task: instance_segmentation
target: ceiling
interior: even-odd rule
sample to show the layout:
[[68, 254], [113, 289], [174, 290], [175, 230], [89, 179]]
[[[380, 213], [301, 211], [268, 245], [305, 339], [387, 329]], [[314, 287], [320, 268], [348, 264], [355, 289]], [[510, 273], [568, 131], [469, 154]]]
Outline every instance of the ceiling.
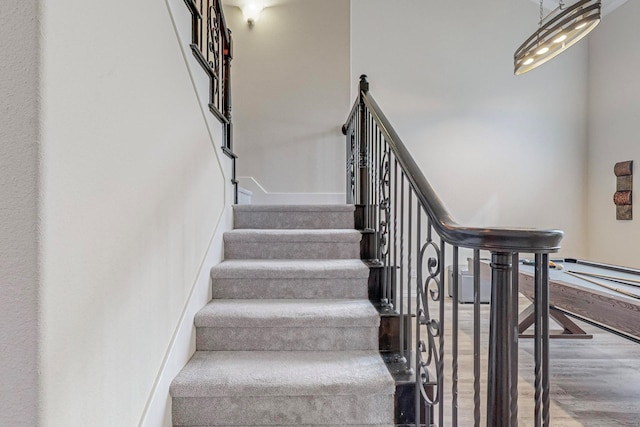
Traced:
[[[602, 16], [606, 15], [620, 6], [628, 0], [602, 0]], [[543, 0], [543, 7], [548, 10], [552, 10], [558, 7], [559, 1], [557, 0]], [[565, 0], [565, 5], [570, 5], [576, 2], [572, 0]], [[540, 0], [530, 0], [537, 4], [540, 4]]]
[[[602, 0], [602, 16], [606, 15], [628, 1], [626, 0]], [[255, 0], [223, 0], [223, 3], [228, 5], [240, 7]], [[543, 0], [543, 7], [549, 11], [558, 8], [559, 0]], [[260, 0], [263, 6], [267, 7], [289, 2], [290, 0]], [[565, 0], [565, 5], [572, 5], [576, 0]], [[534, 3], [539, 4], [541, 0], [532, 0]]]

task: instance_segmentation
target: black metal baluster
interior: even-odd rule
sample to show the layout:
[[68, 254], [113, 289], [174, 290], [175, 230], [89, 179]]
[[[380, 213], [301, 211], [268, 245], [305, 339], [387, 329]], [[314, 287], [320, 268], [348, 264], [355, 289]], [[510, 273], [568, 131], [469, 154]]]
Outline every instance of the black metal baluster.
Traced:
[[217, 18], [220, 31], [218, 43], [219, 54], [217, 59], [218, 63], [219, 74], [218, 78], [219, 80], [218, 101], [218, 107], [221, 112], [224, 112], [223, 92], [222, 87], [223, 87], [224, 69], [224, 40], [225, 34], [223, 34], [222, 23], [221, 16], [218, 16]]
[[[370, 189], [371, 193], [371, 197], [370, 198], [371, 202], [369, 207], [370, 211], [370, 218], [376, 218], [376, 209], [377, 201], [379, 197], [379, 176], [377, 175], [378, 165], [375, 160], [369, 160], [372, 164], [370, 169], [371, 183]], [[370, 113], [368, 114], [371, 124], [369, 130], [371, 136], [370, 140], [372, 141], [375, 134], [375, 138], [376, 142], [380, 137], [380, 134], [377, 126], [375, 125]], [[371, 149], [368, 149], [369, 155], [371, 155]], [[374, 224], [378, 224], [375, 221]]]
[[459, 351], [458, 346], [458, 335], [459, 313], [458, 307], [459, 299], [458, 287], [459, 287], [458, 279], [459, 269], [459, 250], [458, 246], [453, 246], [452, 263], [452, 277], [449, 285], [452, 290], [452, 376], [452, 426], [455, 427], [458, 425], [458, 355]]
[[366, 228], [371, 228], [371, 223], [372, 219], [371, 212], [371, 204], [373, 203], [371, 187], [373, 185], [371, 172], [375, 165], [372, 161], [371, 154], [372, 146], [371, 148], [372, 140], [376, 137], [371, 132], [368, 122], [370, 115], [368, 110], [363, 105], [363, 114], [362, 133], [361, 137], [362, 141], [362, 162], [366, 168], [362, 173], [363, 204], [365, 212], [366, 224]]
[[[222, 55], [223, 51], [222, 40], [223, 35], [221, 34], [219, 35], [217, 40], [215, 40], [215, 33], [214, 35], [214, 42], [217, 46], [218, 51], [218, 55], [213, 54], [215, 64], [214, 66], [214, 74], [217, 81], [217, 87], [218, 89], [215, 94], [215, 105], [218, 110], [222, 112], [222, 104], [221, 100], [222, 90], [220, 90], [222, 85], [222, 81], [221, 77], [223, 63], [222, 62]], [[214, 18], [219, 28], [220, 23], [219, 15]], [[216, 70], [219, 72], [215, 72]]]
[[[375, 219], [375, 227], [377, 231], [379, 251], [378, 254], [378, 258], [382, 263], [383, 257], [381, 252], [382, 248], [380, 241], [381, 226], [380, 228], [381, 215], [380, 208], [382, 195], [381, 190], [381, 172], [380, 174], [382, 135], [380, 131], [377, 127], [376, 130], [375, 153], [375, 187], [376, 196], [374, 206], [371, 207], [374, 211]], [[386, 298], [385, 291], [383, 286], [383, 297]]]
[[511, 319], [510, 329], [511, 341], [511, 346], [510, 350], [511, 364], [510, 393], [511, 402], [510, 413], [511, 417], [510, 422], [511, 427], [517, 427], [518, 423], [518, 337], [519, 333], [518, 326], [518, 317], [519, 313], [518, 306], [519, 293], [518, 295], [519, 271], [519, 253], [514, 253], [512, 259], [511, 297], [510, 309]]
[[534, 397], [535, 401], [534, 412], [534, 427], [542, 427], [542, 384], [541, 380], [542, 368], [541, 326], [542, 320], [542, 310], [541, 305], [542, 299], [541, 295], [542, 291], [542, 258], [541, 254], [535, 254], [534, 292], [534, 315], [535, 319], [534, 328]]
[[407, 209], [408, 215], [407, 214], [408, 228], [408, 241], [407, 245], [408, 249], [407, 260], [407, 291], [408, 297], [407, 306], [408, 328], [407, 335], [409, 338], [407, 345], [407, 370], [409, 373], [412, 369], [411, 366], [412, 344], [412, 323], [411, 319], [412, 309], [411, 302], [412, 289], [411, 285], [412, 279], [412, 253], [413, 249], [412, 242], [412, 222], [413, 218], [412, 203], [413, 194], [410, 185], [408, 191], [408, 205]]
[[200, 36], [198, 42], [198, 47], [204, 58], [204, 46], [206, 46], [206, 33], [207, 29], [206, 18], [207, 16], [205, 12], [207, 8], [207, 4], [206, 4], [205, 0], [200, 0], [200, 12], [201, 16], [200, 21]]
[[480, 368], [480, 251], [475, 248], [473, 258], [473, 279], [474, 293], [473, 322], [473, 352], [474, 358], [473, 362], [474, 366], [474, 426], [479, 427], [481, 415], [480, 403], [480, 377], [481, 373]]
[[[400, 198], [399, 202], [400, 208], [400, 244], [399, 283], [399, 291], [398, 306], [400, 319], [399, 330], [399, 338], [400, 356], [399, 361], [405, 365], [404, 369], [406, 372], [405, 342], [405, 336], [404, 338], [405, 328], [404, 304], [405, 299], [404, 292], [404, 244], [405, 230], [404, 225], [405, 217], [404, 219], [405, 189], [404, 187], [405, 183], [404, 174], [401, 170], [400, 175]], [[397, 170], [397, 158], [396, 160], [396, 172]], [[396, 202], [396, 210], [398, 204]]]
[[542, 415], [543, 427], [548, 427], [550, 424], [550, 385], [549, 348], [549, 289], [548, 285], [549, 273], [549, 255], [545, 252], [542, 256], [542, 263], [541, 286], [540, 294], [541, 300], [541, 339], [542, 349], [541, 353], [542, 363]]
[[[393, 279], [392, 282], [393, 290], [392, 288], [393, 304], [397, 313], [398, 311], [398, 305], [402, 299], [402, 294], [398, 295], [398, 285], [397, 277], [398, 273], [397, 254], [397, 232], [398, 198], [397, 194], [398, 186], [398, 165], [397, 160], [394, 155], [393, 162], [393, 197], [390, 197], [391, 206], [393, 207], [393, 245], [391, 245], [393, 253], [393, 270], [392, 275]], [[400, 323], [402, 323], [402, 317], [400, 317]], [[391, 155], [391, 150], [389, 149], [390, 157]]]
[[387, 285], [384, 254], [383, 249], [386, 244], [384, 240], [386, 237], [383, 230], [382, 220], [383, 216], [381, 211], [382, 207], [382, 175], [381, 171], [382, 157], [382, 135], [380, 131], [378, 131], [378, 136], [376, 140], [376, 158], [377, 196], [375, 213], [376, 211], [376, 225], [377, 249], [377, 255], [381, 268], [380, 272], [382, 292], [381, 291], [383, 308], [386, 310], [388, 307], [389, 300], [387, 292]]
[[[374, 134], [372, 134], [370, 142], [369, 153], [373, 177], [375, 183], [374, 192], [372, 196], [371, 204], [368, 208], [371, 221], [369, 225], [369, 228], [372, 234], [372, 239], [374, 247], [372, 249], [372, 256], [379, 265], [379, 251], [378, 228], [378, 215], [376, 207], [378, 203], [378, 193], [377, 188], [378, 184], [377, 167], [378, 169], [377, 158], [377, 150], [379, 134], [377, 129]], [[381, 278], [377, 272], [379, 284], [380, 288], [382, 284]], [[378, 291], [381, 299], [382, 299], [382, 287]]]
[[440, 280], [438, 292], [439, 304], [439, 359], [440, 363], [437, 367], [438, 371], [437, 376], [438, 384], [439, 406], [439, 426], [444, 426], [444, 411], [445, 407], [444, 402], [444, 367], [445, 327], [445, 299], [444, 295], [445, 291], [444, 287], [446, 272], [445, 273], [446, 253], [445, 241], [441, 237], [440, 244], [440, 259], [438, 262], [440, 276]]
[[379, 133], [377, 151], [377, 165], [376, 172], [378, 175], [378, 184], [377, 188], [378, 194], [377, 206], [376, 210], [377, 216], [377, 222], [379, 249], [379, 257], [382, 270], [381, 270], [383, 289], [382, 293], [383, 297], [383, 303], [385, 310], [388, 310], [389, 303], [388, 286], [386, 264], [386, 259], [384, 249], [386, 245], [386, 235], [384, 225], [383, 200], [383, 179], [382, 166], [384, 159], [383, 154], [383, 137], [380, 131]]
[[383, 176], [384, 186], [387, 190], [384, 194], [384, 221], [386, 225], [385, 229], [387, 233], [386, 238], [387, 244], [385, 245], [386, 251], [385, 257], [386, 263], [387, 283], [387, 300], [389, 301], [388, 310], [392, 312], [394, 308], [393, 301], [394, 297], [393, 292], [393, 286], [391, 270], [394, 266], [391, 265], [391, 248], [392, 250], [391, 240], [391, 214], [391, 151], [385, 139], [384, 152], [385, 150], [384, 171]]
[[[422, 415], [420, 410], [422, 397], [421, 393], [422, 371], [420, 365], [420, 357], [419, 353], [421, 350], [419, 345], [420, 341], [421, 321], [420, 316], [420, 292], [418, 288], [422, 286], [418, 277], [416, 280], [416, 322], [415, 341], [416, 345], [415, 354], [415, 372], [416, 380], [415, 403], [415, 414], [416, 426], [420, 426], [422, 421]], [[420, 243], [421, 239], [421, 211], [420, 204], [416, 202], [416, 269], [419, 268], [418, 264], [420, 260], [421, 247]], [[425, 416], [428, 416], [432, 408], [428, 407]], [[425, 420], [425, 425], [428, 425], [428, 420]]]
[[[202, 52], [207, 64], [210, 64], [210, 54], [209, 50], [211, 31], [209, 30], [209, 26], [211, 22], [211, 5], [210, 0], [206, 2], [206, 15], [202, 15], [206, 18], [205, 23], [203, 26], [205, 33], [204, 45], [201, 48], [204, 50]], [[212, 96], [213, 88], [213, 84], [210, 84], [210, 96], [209, 98], [211, 103], [213, 100]]]
[[[422, 300], [422, 307], [424, 319], [421, 323], [426, 326], [425, 330], [427, 343], [425, 349], [428, 355], [427, 358], [428, 362], [432, 357], [432, 350], [431, 331], [429, 330], [431, 319], [428, 310], [428, 295], [430, 282], [430, 273], [429, 269], [430, 261], [427, 257], [427, 271], [429, 278], [425, 283], [424, 274], [418, 273], [419, 283], [423, 294], [416, 299]], [[432, 424], [436, 406], [440, 397], [437, 393], [440, 391], [437, 383], [435, 389], [436, 395], [432, 397], [429, 403], [429, 407], [425, 416], [425, 424], [429, 426]], [[432, 242], [431, 227], [431, 221], [425, 210], [426, 228], [426, 246]], [[424, 253], [423, 253], [418, 264], [419, 269], [424, 268]], [[426, 372], [425, 379], [432, 388], [433, 382]], [[427, 371], [426, 366], [423, 370]]]
[[[358, 149], [357, 173], [358, 187], [358, 202], [363, 208], [363, 224], [364, 228], [368, 228], [368, 221], [366, 201], [364, 193], [366, 185], [365, 174], [361, 172], [361, 168], [366, 166], [366, 154], [362, 154], [366, 149], [363, 125], [361, 118], [357, 121], [358, 133], [358, 139], [357, 137]], [[360, 106], [360, 117], [367, 113], [364, 110], [364, 106]]]
[[358, 176], [358, 183], [359, 203], [363, 208], [363, 214], [364, 228], [368, 227], [367, 203], [366, 198], [367, 185], [365, 171], [363, 173], [363, 168], [366, 168], [366, 146], [364, 125], [362, 121], [364, 116], [366, 113], [363, 106], [361, 106], [360, 120], [358, 120], [358, 140], [359, 150], [357, 172]]
[[353, 186], [354, 198], [353, 202], [357, 205], [361, 204], [360, 191], [359, 162], [360, 160], [359, 154], [360, 152], [360, 122], [359, 118], [361, 113], [361, 107], [359, 103], [356, 108], [356, 112], [353, 125], [354, 129], [354, 153], [353, 180], [354, 178]]

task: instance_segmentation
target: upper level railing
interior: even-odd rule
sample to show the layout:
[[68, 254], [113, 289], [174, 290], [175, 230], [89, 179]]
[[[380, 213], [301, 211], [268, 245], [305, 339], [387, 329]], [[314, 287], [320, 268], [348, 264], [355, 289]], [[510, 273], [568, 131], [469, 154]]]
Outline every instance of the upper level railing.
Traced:
[[[458, 224], [451, 216], [370, 94], [366, 76], [361, 76], [359, 95], [343, 128], [347, 144], [347, 203], [356, 204], [360, 213], [357, 226], [364, 231], [370, 264], [380, 270], [380, 303], [388, 313], [397, 314], [401, 320], [393, 371], [415, 380], [415, 411], [403, 422], [418, 426], [480, 426], [482, 416], [481, 400], [486, 397], [486, 425], [491, 427], [518, 426], [518, 266], [520, 253], [535, 253], [535, 287], [536, 291], [534, 353], [534, 410], [531, 415], [535, 426], [549, 426], [549, 399], [548, 254], [558, 251], [563, 232], [554, 230], [467, 227]], [[472, 391], [460, 393], [460, 355], [459, 258], [461, 249], [473, 253], [469, 264], [473, 273], [473, 310], [471, 314], [473, 350], [469, 366], [473, 366]], [[480, 251], [491, 252], [491, 296], [489, 329], [487, 382], [485, 391], [481, 391], [481, 303]], [[449, 303], [445, 297], [445, 263], [450, 255], [452, 272], [450, 287], [452, 299]], [[461, 394], [473, 395], [473, 402], [465, 403], [458, 399]], [[415, 318], [415, 323], [405, 320]]]
[[223, 125], [223, 140], [222, 151], [233, 160], [232, 173], [232, 182], [236, 188], [236, 202], [237, 200], [237, 182], [235, 178], [235, 164], [237, 157], [233, 151], [232, 99], [231, 94], [231, 63], [233, 56], [233, 43], [231, 32], [227, 27], [222, 7], [221, 0], [184, 0], [192, 15], [192, 41], [190, 46], [194, 55], [210, 79], [209, 100], [209, 108], [211, 112]]

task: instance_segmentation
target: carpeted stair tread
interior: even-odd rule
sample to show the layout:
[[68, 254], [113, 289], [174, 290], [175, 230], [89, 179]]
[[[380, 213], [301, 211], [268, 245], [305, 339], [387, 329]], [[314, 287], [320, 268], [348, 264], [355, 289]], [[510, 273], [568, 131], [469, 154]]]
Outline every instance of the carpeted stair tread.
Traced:
[[313, 328], [332, 327], [340, 328], [349, 327], [379, 327], [379, 315], [377, 311], [368, 300], [319, 300], [315, 299], [301, 300], [290, 299], [246, 300], [228, 300], [213, 300], [197, 313], [195, 319], [195, 327], [212, 327], [275, 328], [279, 327], [298, 328], [315, 327]]
[[354, 215], [355, 207], [351, 205], [234, 205], [234, 228], [239, 229], [253, 228], [258, 229], [312, 229], [327, 228], [350, 229], [354, 228]]
[[288, 352], [268, 351], [198, 351], [174, 380], [170, 389], [172, 397], [212, 397], [235, 396], [243, 397], [252, 396], [300, 396], [373, 395], [384, 394], [393, 395], [395, 388], [394, 381], [377, 351], [329, 351], [319, 352], [297, 351]]
[[357, 259], [317, 260], [251, 260], [240, 259], [236, 260], [225, 260], [211, 269], [211, 279], [246, 279], [250, 278], [271, 279], [294, 279], [298, 278], [313, 279], [341, 279], [356, 278], [367, 279], [369, 275], [369, 268], [361, 261]]
[[367, 299], [357, 300], [342, 299], [324, 300], [307, 299], [301, 300], [287, 299], [241, 299], [239, 300], [213, 300], [196, 315], [196, 349], [206, 351], [338, 351], [375, 350], [379, 348], [378, 341], [379, 315]]

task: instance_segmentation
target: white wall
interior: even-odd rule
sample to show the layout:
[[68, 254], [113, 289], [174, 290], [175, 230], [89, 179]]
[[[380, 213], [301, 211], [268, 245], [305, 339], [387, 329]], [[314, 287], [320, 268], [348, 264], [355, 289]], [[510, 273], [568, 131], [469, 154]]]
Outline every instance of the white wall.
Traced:
[[640, 191], [640, 144], [638, 129], [638, 118], [640, 114], [640, 77], [638, 73], [640, 66], [640, 40], [637, 34], [637, 23], [640, 18], [640, 2], [629, 1], [608, 15], [589, 37], [589, 150], [587, 199], [589, 259], [640, 268], [640, 250], [638, 246], [640, 235], [640, 209], [637, 196], [633, 221], [616, 221], [616, 210], [613, 204], [613, 195], [616, 189], [616, 179], [613, 172], [614, 164], [621, 161], [635, 160], [634, 191]]
[[38, 400], [38, 299], [39, 265], [38, 242], [39, 167], [38, 148], [39, 138], [38, 111], [39, 86], [38, 82], [39, 44], [37, 28], [38, 4], [37, 0], [3, 0], [0, 5], [0, 232], [0, 426], [35, 426], [37, 421]]
[[63, 2], [43, 0], [43, 41], [42, 96], [43, 273], [41, 293], [42, 426], [132, 426], [142, 422], [149, 407], [168, 413], [165, 371], [175, 352], [185, 362], [190, 353], [190, 297], [208, 289], [206, 274], [214, 257], [220, 257], [220, 241], [212, 238], [223, 212], [227, 182], [217, 153], [220, 141], [215, 127], [208, 126], [194, 87], [202, 86], [202, 78], [191, 77], [166, 3], [151, 0]]
[[527, 1], [502, 0], [449, 2], [430, 2], [419, 0], [352, 0], [352, 92], [354, 96], [359, 74], [368, 74], [371, 85], [371, 92], [394, 126], [453, 216], [462, 224], [486, 226], [517, 226], [559, 228], [565, 231], [562, 253], [573, 256], [585, 256], [583, 200], [586, 156], [587, 51], [586, 44], [579, 44], [533, 72], [517, 77], [513, 76], [513, 52], [537, 27], [538, 7]]
[[238, 170], [242, 185], [248, 187], [253, 193], [254, 201], [263, 202], [289, 200], [283, 193], [307, 193], [307, 202], [317, 193], [319, 202], [333, 198], [344, 203], [344, 139], [339, 130], [349, 111], [349, 2], [344, 0], [282, 0], [263, 10], [259, 21], [251, 29], [244, 23], [239, 7], [225, 6], [226, 19], [234, 38], [233, 81], [233, 115], [235, 127], [235, 151], [239, 155]]

